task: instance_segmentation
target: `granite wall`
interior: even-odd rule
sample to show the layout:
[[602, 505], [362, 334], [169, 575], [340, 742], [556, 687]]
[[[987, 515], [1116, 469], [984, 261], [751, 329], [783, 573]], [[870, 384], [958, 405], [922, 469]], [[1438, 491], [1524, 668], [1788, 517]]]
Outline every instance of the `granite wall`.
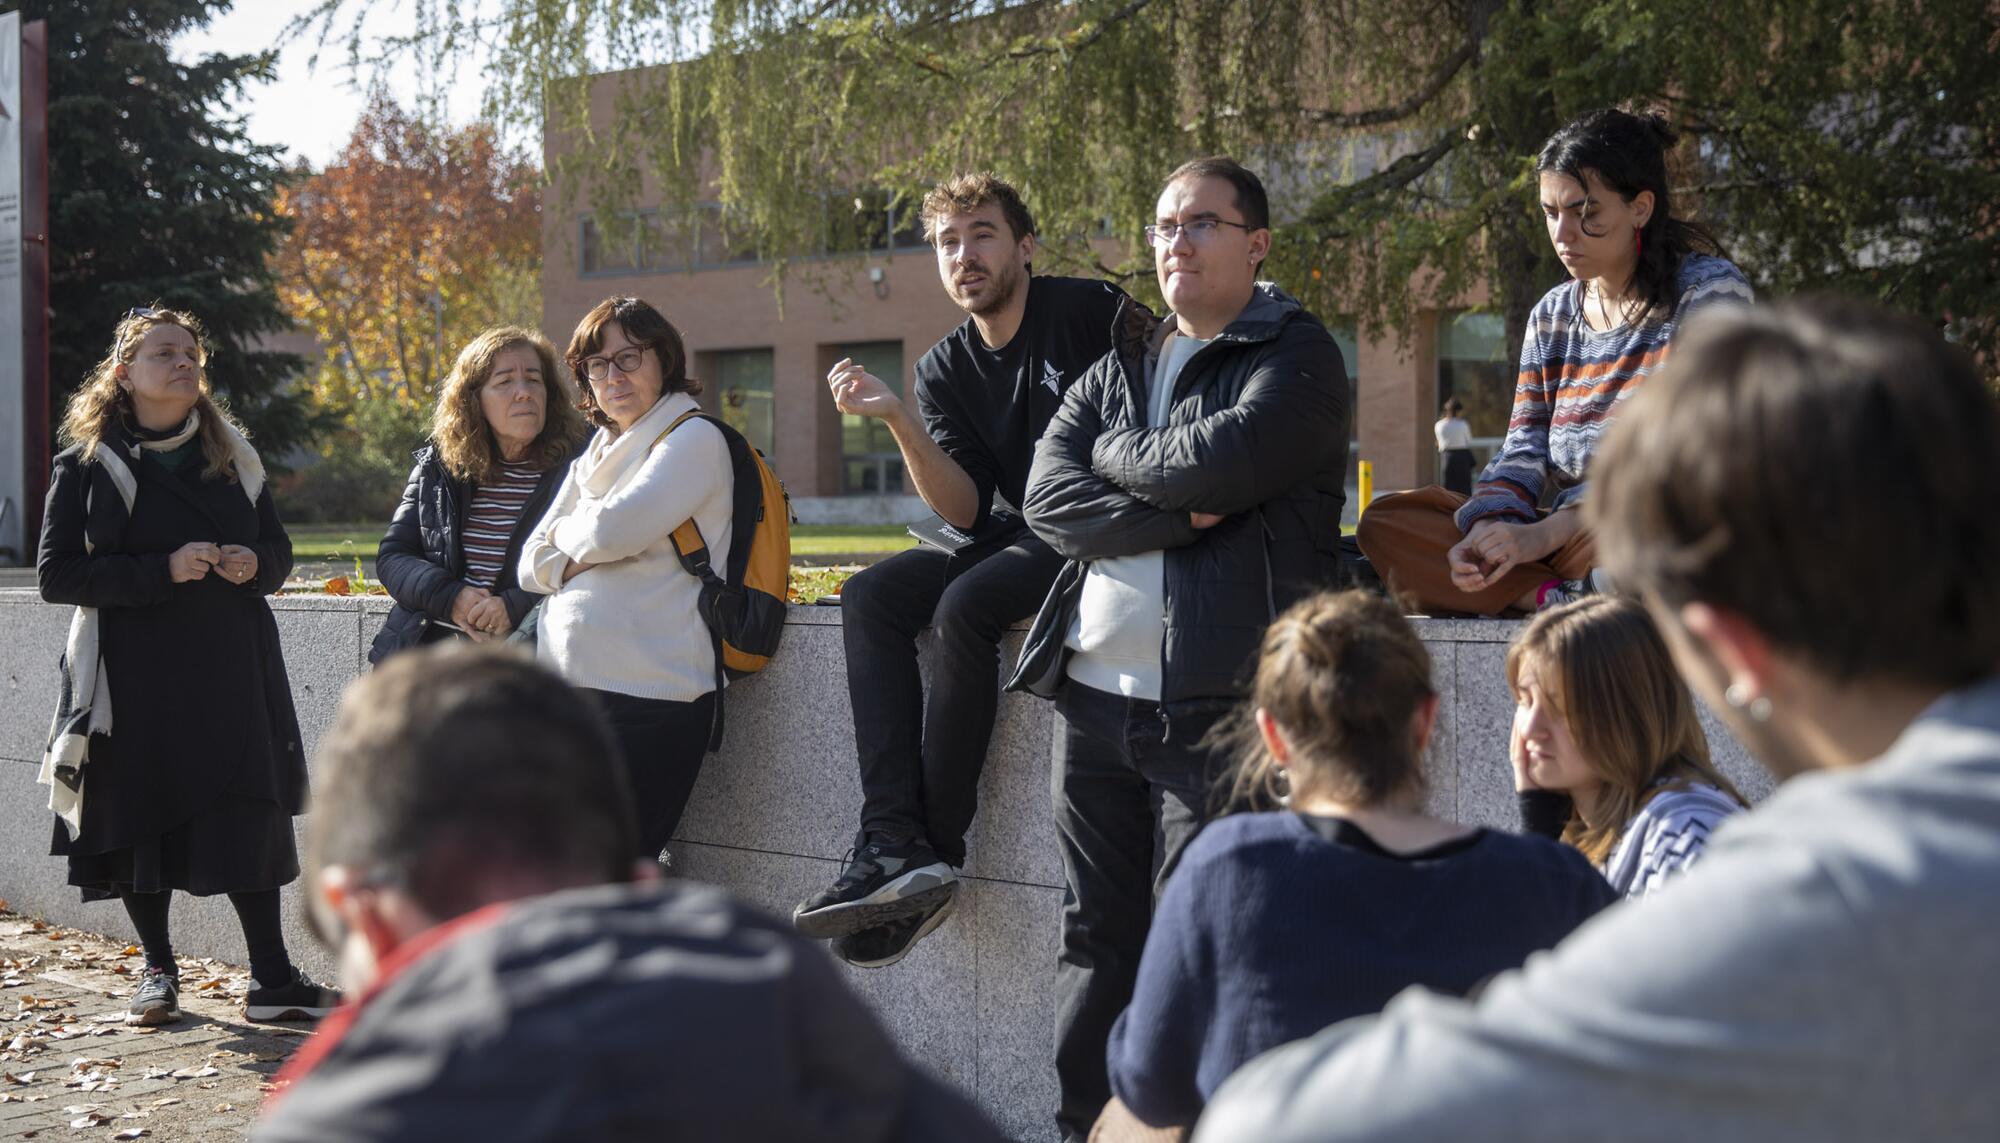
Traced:
[[[981, 787], [980, 813], [970, 840], [969, 883], [955, 917], [892, 969], [848, 972], [853, 985], [876, 1006], [913, 1058], [968, 1091], [1020, 1140], [1050, 1138], [1055, 1092], [1049, 986], [1062, 893], [1049, 801], [1048, 765], [1054, 722], [1050, 704], [1010, 695], [1004, 701]], [[675, 848], [688, 875], [727, 886], [747, 899], [780, 913], [836, 876], [851, 841], [860, 802], [837, 609], [800, 607], [792, 609], [784, 649], [766, 672], [730, 689], [727, 748], [705, 767]], [[55, 667], [67, 629], [68, 609], [43, 604], [32, 591], [0, 591], [0, 894], [18, 909], [68, 924], [129, 937], [123, 912], [114, 904], [82, 905], [63, 884], [63, 862], [46, 856], [51, 820], [33, 776], [56, 696]], [[1510, 828], [1515, 811], [1504, 742], [1513, 707], [1501, 671], [1507, 642], [1521, 625], [1496, 621], [1419, 620], [1445, 704], [1428, 760], [1434, 811], [1466, 821]], [[342, 688], [365, 664], [365, 649], [387, 613], [385, 600], [289, 595], [273, 600], [308, 749], [329, 725]], [[175, 937], [183, 952], [242, 960], [244, 951], [227, 901], [179, 898], [175, 904]], [[1710, 735], [1724, 770], [1753, 798], [1768, 792], [1770, 781], [1711, 718]], [[299, 925], [297, 901], [288, 899], [286, 914], [295, 955], [313, 972], [330, 979], [332, 965]]]

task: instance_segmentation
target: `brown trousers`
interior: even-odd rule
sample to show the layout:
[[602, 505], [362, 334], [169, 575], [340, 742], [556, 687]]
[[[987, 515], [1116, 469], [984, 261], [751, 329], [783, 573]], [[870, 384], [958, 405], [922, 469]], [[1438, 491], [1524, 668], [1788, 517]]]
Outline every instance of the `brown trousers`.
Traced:
[[1357, 542], [1381, 579], [1403, 606], [1420, 613], [1450, 613], [1496, 616], [1516, 606], [1520, 600], [1549, 579], [1582, 579], [1595, 564], [1594, 540], [1586, 530], [1540, 561], [1518, 565], [1486, 588], [1470, 593], [1460, 590], [1451, 580], [1446, 553], [1463, 539], [1453, 515], [1469, 498], [1436, 485], [1378, 498], [1365, 509], [1357, 529]]

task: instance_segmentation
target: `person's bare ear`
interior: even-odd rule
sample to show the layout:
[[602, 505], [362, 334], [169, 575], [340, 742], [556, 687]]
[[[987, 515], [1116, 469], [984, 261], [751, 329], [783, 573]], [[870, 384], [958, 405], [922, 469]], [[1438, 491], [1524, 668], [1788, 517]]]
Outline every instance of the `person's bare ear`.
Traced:
[[1253, 266], [1260, 266], [1268, 256], [1272, 238], [1269, 228], [1261, 228], [1249, 234], [1249, 260]]
[[1630, 200], [1629, 206], [1634, 213], [1636, 219], [1635, 226], [1642, 229], [1647, 225], [1656, 204], [1656, 198], [1653, 192], [1649, 190], [1642, 190]]
[[358, 885], [350, 870], [344, 865], [333, 864], [322, 867], [314, 881], [319, 902], [315, 905], [339, 920], [339, 929], [361, 937], [377, 963], [390, 954], [402, 941], [385, 912], [381, 895], [377, 890]]
[[1265, 708], [1259, 707], [1254, 711], [1254, 719], [1265, 746], [1278, 766], [1282, 768], [1288, 766], [1291, 760], [1292, 751], [1281, 727], [1276, 720]]
[[1773, 651], [1769, 640], [1743, 617], [1732, 611], [1693, 601], [1679, 608], [1678, 619], [1683, 629], [1706, 650], [1723, 675], [1721, 681], [1732, 705], [1745, 704], [1768, 697], [1774, 663]]
[[1034, 234], [1030, 233], [1021, 237], [1018, 244], [1018, 251], [1021, 262], [1030, 263], [1034, 260], [1037, 249], [1037, 241]]
[[1419, 703], [1411, 718], [1411, 728], [1417, 753], [1421, 755], [1427, 748], [1434, 733], [1441, 702], [1438, 695], [1432, 693]]

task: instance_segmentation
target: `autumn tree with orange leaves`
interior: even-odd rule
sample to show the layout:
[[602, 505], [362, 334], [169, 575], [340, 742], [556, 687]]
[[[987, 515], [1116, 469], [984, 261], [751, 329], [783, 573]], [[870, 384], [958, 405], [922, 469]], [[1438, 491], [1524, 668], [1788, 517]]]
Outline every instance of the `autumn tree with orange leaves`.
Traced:
[[378, 91], [372, 97], [348, 144], [332, 164], [281, 189], [277, 207], [294, 225], [275, 262], [281, 299], [300, 325], [316, 335], [326, 354], [308, 380], [320, 409], [352, 425], [359, 402], [389, 401], [427, 412], [460, 347], [481, 329], [500, 322], [536, 326], [539, 313], [540, 173], [532, 163], [503, 149], [492, 126], [481, 123], [458, 129], [438, 129]]

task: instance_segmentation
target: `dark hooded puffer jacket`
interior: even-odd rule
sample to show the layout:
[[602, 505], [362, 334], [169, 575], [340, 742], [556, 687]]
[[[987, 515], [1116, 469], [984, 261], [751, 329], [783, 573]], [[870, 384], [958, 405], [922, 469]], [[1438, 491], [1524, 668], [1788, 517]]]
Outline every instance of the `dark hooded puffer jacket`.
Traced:
[[[475, 485], [449, 474], [432, 443], [414, 453], [414, 466], [400, 502], [377, 551], [376, 576], [397, 603], [369, 650], [370, 663], [378, 663], [389, 654], [424, 643], [429, 620], [448, 622], [457, 593], [469, 585], [465, 580], [463, 532]], [[569, 469], [566, 462], [544, 472], [509, 539], [506, 564], [501, 573], [501, 595], [507, 606], [510, 624], [517, 626], [542, 597], [519, 588], [513, 568], [526, 537], [538, 522]]]
[[[1050, 696], [1063, 680], [1064, 647], [1088, 561], [1164, 549], [1166, 613], [1161, 702], [1166, 716], [1211, 712], [1231, 706], [1245, 693], [1264, 629], [1290, 603], [1338, 583], [1340, 529], [1351, 413], [1345, 361], [1323, 323], [1275, 285], [1261, 282], [1243, 314], [1186, 362], [1177, 379], [1167, 426], [1144, 427], [1146, 380], [1173, 317], [1157, 320], [1131, 302], [1119, 314], [1112, 351], [1076, 382], [1038, 444], [1023, 507], [1033, 531], [1070, 560], [1037, 618], [1010, 687]], [[1193, 512], [1224, 515], [1223, 523], [1198, 531], [1189, 520]]]
[[791, 925], [742, 904], [715, 887], [676, 882], [570, 890], [482, 910], [424, 934], [384, 962], [386, 977], [345, 1016], [337, 1012], [286, 1071], [292, 1085], [273, 1097], [252, 1136], [260, 1143], [435, 1143], [444, 1139], [497, 1143], [714, 1143], [1004, 1143], [1004, 1136], [965, 1098], [907, 1062], [825, 952], [792, 932]]

